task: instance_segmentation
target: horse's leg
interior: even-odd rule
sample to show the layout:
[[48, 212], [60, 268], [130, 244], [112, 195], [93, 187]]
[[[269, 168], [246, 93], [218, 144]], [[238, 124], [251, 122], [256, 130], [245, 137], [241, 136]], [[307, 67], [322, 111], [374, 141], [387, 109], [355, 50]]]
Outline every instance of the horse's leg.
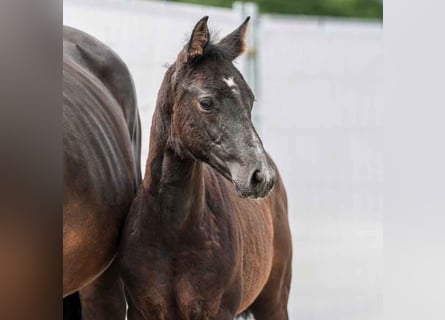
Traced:
[[79, 292], [75, 292], [64, 298], [63, 299], [63, 320], [80, 320], [82, 319], [81, 308], [81, 304]]
[[134, 307], [130, 306], [129, 305], [127, 319], [130, 320], [145, 320], [144, 318]]
[[88, 286], [80, 290], [80, 295], [81, 299], [83, 320], [124, 320], [126, 313], [126, 305], [123, 286], [119, 276], [118, 264], [114, 261], [107, 270]]

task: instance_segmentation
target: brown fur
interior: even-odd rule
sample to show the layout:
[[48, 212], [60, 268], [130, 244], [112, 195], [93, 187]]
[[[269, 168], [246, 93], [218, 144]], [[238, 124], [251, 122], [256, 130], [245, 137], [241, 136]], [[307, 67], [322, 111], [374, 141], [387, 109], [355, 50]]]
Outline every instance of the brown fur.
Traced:
[[117, 268], [107, 269], [117, 254], [120, 232], [140, 181], [140, 126], [133, 83], [127, 68], [117, 55], [99, 41], [84, 33], [65, 26], [63, 44], [63, 131], [64, 153], [63, 238], [63, 297], [80, 290], [84, 319], [111, 319], [109, 315], [113, 314], [113, 319], [124, 319], [125, 303], [122, 289], [119, 284]]
[[208, 29], [205, 27], [208, 17], [205, 17], [199, 21], [195, 28], [193, 32], [193, 36], [190, 42], [189, 41], [188, 54], [189, 58], [192, 59], [203, 54], [202, 50], [209, 41], [209, 37], [210, 37]]
[[[247, 309], [251, 310], [257, 320], [287, 320], [287, 304], [291, 274], [291, 240], [288, 222], [286, 193], [276, 168], [264, 150], [250, 120], [250, 114], [254, 97], [241, 75], [233, 66], [232, 60], [241, 53], [239, 34], [246, 24], [217, 44], [207, 43], [202, 48], [202, 54], [194, 57], [194, 61], [180, 59], [188, 54], [187, 46], [167, 72], [159, 92], [157, 104], [153, 117], [146, 174], [135, 198], [123, 232], [119, 261], [129, 307], [127, 319], [200, 320], [230, 320]], [[223, 81], [224, 77], [233, 77], [239, 92], [235, 92]], [[202, 99], [211, 96], [215, 109], [204, 109]]]

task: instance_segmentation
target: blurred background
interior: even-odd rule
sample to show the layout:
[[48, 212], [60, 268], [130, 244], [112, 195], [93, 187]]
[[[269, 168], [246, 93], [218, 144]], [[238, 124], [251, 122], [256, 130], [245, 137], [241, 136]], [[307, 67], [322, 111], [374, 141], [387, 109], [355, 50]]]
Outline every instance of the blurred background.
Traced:
[[167, 65], [173, 62], [184, 44], [194, 25], [202, 16], [209, 15], [209, 27], [222, 37], [239, 25], [248, 14], [252, 16], [247, 53], [237, 61], [237, 65], [255, 92], [257, 100], [254, 109], [254, 120], [266, 148], [277, 163], [288, 192], [290, 220], [293, 238], [293, 277], [289, 307], [290, 320], [356, 320], [381, 319], [382, 281], [382, 142], [378, 130], [382, 127], [383, 93], [382, 2], [377, 0], [260, 0], [248, 3], [218, 0], [162, 1], [122, 0], [64, 0], [63, 24], [78, 28], [98, 38], [114, 49], [128, 65], [134, 78], [143, 128], [142, 165], [144, 170], [148, 149], [148, 136], [157, 93]]

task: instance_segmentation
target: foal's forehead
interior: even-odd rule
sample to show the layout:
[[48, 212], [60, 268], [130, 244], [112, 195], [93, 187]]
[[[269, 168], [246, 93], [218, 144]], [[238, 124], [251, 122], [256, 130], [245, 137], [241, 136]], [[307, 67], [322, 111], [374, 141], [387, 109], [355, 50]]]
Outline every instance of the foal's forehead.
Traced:
[[[208, 64], [204, 64], [201, 66], [196, 67], [193, 73], [197, 80], [202, 79], [210, 80], [221, 85], [224, 78], [230, 78], [235, 79], [238, 75], [236, 68], [230, 63], [218, 64], [220, 63], [212, 63]], [[234, 80], [237, 81], [239, 80]]]
[[231, 64], [225, 68], [204, 68], [196, 70], [194, 79], [192, 79], [192, 83], [206, 87], [209, 89], [214, 89], [220, 91], [226, 92], [230, 91], [239, 95], [247, 95], [253, 98], [253, 93], [248, 85], [237, 69]]

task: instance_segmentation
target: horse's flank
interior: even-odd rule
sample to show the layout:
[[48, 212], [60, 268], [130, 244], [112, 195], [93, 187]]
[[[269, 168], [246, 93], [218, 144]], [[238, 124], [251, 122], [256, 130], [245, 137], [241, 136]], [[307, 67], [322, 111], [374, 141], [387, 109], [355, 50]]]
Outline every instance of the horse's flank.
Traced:
[[76, 29], [64, 27], [63, 42], [63, 143], [64, 150], [63, 271], [63, 295], [66, 296], [78, 290], [82, 299], [83, 315], [88, 318], [101, 319], [110, 319], [110, 314], [125, 319], [125, 303], [122, 290], [119, 286], [116, 267], [108, 268], [116, 256], [121, 230], [140, 181], [140, 125], [135, 93], [130, 73], [121, 59], [109, 48], [98, 40]]

